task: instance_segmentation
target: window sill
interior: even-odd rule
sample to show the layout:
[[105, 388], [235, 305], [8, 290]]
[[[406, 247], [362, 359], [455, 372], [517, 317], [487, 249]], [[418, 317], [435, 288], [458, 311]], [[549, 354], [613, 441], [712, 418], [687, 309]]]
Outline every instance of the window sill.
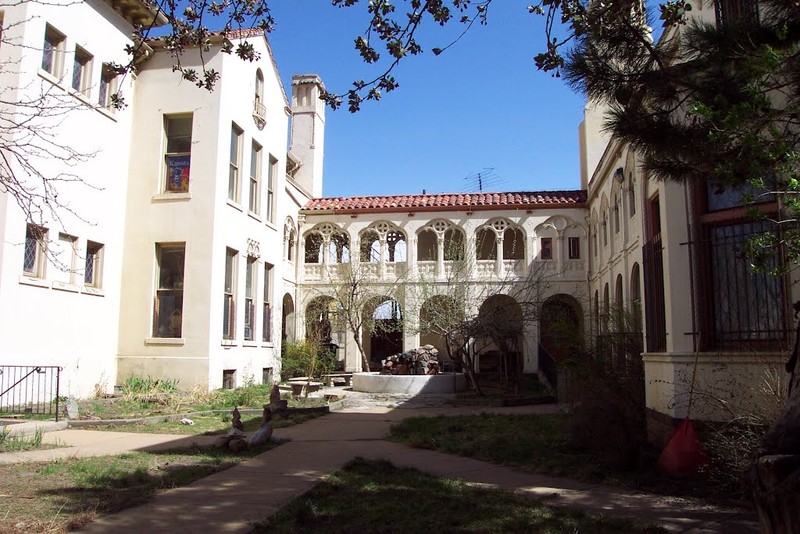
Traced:
[[25, 285], [46, 288], [51, 287], [47, 280], [40, 278], [24, 275], [19, 276], [19, 283]]
[[66, 90], [62, 84], [62, 80], [58, 78], [52, 74], [40, 68], [38, 71], [38, 75], [45, 80], [62, 89]]
[[256, 341], [252, 340], [244, 340], [242, 344], [243, 347], [258, 347], [258, 343]]
[[234, 339], [222, 339], [221, 342], [221, 346], [226, 348], [230, 348], [238, 346], [238, 342]]
[[265, 348], [274, 348], [274, 342], [269, 341], [265, 341], [263, 342], [262, 343], [262, 347]]
[[99, 106], [93, 106], [94, 109], [103, 115], [112, 120], [116, 122], [117, 120], [115, 109], [97, 105]]
[[241, 212], [243, 212], [244, 211], [241, 205], [235, 201], [230, 199], [226, 199], [228, 200], [226, 201], [227, 205]]
[[58, 281], [52, 281], [52, 288], [55, 290], [59, 290], [69, 292], [78, 293], [80, 290], [80, 286], [71, 283], [67, 283]]
[[268, 221], [265, 221], [266, 226], [272, 229], [277, 231], [277, 227], [274, 221], [266, 220]]
[[105, 297], [104, 292], [101, 288], [88, 286], [84, 286], [82, 290], [83, 295], [84, 294], [102, 297]]
[[185, 338], [145, 338], [145, 345], [158, 345], [177, 346], [181, 346], [185, 345]]
[[190, 192], [177, 192], [173, 193], [161, 193], [153, 195], [152, 202], [159, 202], [182, 201], [186, 201], [191, 200], [192, 197]]
[[252, 211], [248, 210], [248, 216], [253, 219], [257, 221], [257, 222], [261, 222], [262, 220], [260, 215]]
[[90, 100], [90, 96], [86, 95], [83, 91], [77, 90], [73, 88], [69, 88], [68, 91], [71, 95], [79, 100], [86, 105], [90, 107], [94, 107]]

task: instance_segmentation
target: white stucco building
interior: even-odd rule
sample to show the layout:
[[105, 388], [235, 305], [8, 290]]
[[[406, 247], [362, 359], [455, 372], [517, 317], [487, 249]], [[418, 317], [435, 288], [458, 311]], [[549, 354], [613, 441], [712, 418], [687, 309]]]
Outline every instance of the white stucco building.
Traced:
[[[218, 388], [273, 381], [279, 377], [281, 340], [308, 337], [336, 342], [342, 367], [353, 372], [362, 366], [353, 337], [343, 328], [314, 332], [316, 304], [329, 302], [339, 278], [356, 269], [382, 295], [374, 304], [380, 319], [404, 318], [404, 330], [379, 339], [363, 332], [360, 340], [372, 364], [388, 354], [442, 341], [415, 326], [426, 309], [459, 283], [472, 313], [502, 311], [515, 321], [519, 289], [534, 280], [542, 306], [541, 316], [523, 318], [512, 359], [524, 372], [545, 374], [546, 362], [567, 356], [549, 331], [547, 317], [567, 311], [577, 331], [599, 336], [634, 335], [642, 341], [647, 406], [654, 421], [667, 424], [686, 415], [692, 382], [697, 396], [693, 416], [702, 419], [722, 418], [719, 408], [777, 364], [788, 349], [794, 287], [786, 280], [751, 274], [738, 251], [748, 235], [758, 230], [735, 199], [706, 188], [657, 182], [640, 173], [635, 152], [601, 134], [603, 109], [588, 105], [581, 128], [581, 190], [565, 191], [322, 198], [325, 115], [321, 80], [313, 75], [294, 76], [289, 97], [282, 85], [267, 41], [260, 31], [242, 31], [229, 38], [251, 42], [260, 58], [250, 63], [221, 52], [223, 37], [214, 35], [202, 59], [222, 76], [213, 92], [202, 91], [173, 72], [173, 59], [158, 40], [143, 46], [136, 75], [117, 76], [109, 65], [124, 62], [134, 24], [160, 20], [140, 0], [63, 1], [63, 5], [17, 2], [0, 7], [3, 31], [0, 46], [0, 119], [35, 113], [30, 124], [49, 138], [52, 152], [33, 152], [29, 168], [13, 162], [13, 172], [28, 184], [67, 172], [82, 180], [59, 185], [60, 218], [47, 211], [27, 216], [11, 194], [0, 193], [0, 365], [62, 366], [62, 394], [80, 396], [109, 391], [132, 375], [178, 380], [180, 387]], [[626, 309], [632, 320], [624, 333], [606, 320], [612, 308]], [[26, 146], [30, 130], [4, 128], [5, 143]], [[479, 351], [476, 368], [491, 365], [499, 349], [488, 344]], [[201, 67], [198, 51], [189, 50], [181, 59], [183, 66]], [[119, 90], [128, 106], [116, 109], [110, 96]], [[698, 16], [714, 17], [698, 3]], [[14, 103], [41, 102], [37, 108]]]

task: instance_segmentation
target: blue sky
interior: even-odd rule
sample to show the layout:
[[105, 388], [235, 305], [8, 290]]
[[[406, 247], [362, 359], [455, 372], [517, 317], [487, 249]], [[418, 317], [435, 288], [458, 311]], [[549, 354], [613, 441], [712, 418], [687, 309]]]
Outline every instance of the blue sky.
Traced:
[[[543, 20], [527, 13], [527, 3], [520, 0], [500, 0], [492, 5], [487, 26], [477, 26], [453, 48], [436, 58], [429, 48], [446, 45], [462, 26], [456, 23], [444, 29], [429, 25], [422, 38], [425, 54], [407, 59], [395, 73], [400, 87], [377, 103], [367, 102], [359, 113], [351, 114], [345, 109], [327, 110], [324, 179], [324, 196], [380, 195], [476, 191], [475, 180], [464, 179], [492, 167], [486, 190], [498, 191], [572, 189], [580, 188], [577, 128], [582, 116], [584, 98], [571, 92], [561, 80], [536, 70], [532, 58], [544, 47]], [[346, 9], [333, 8], [327, 0], [273, 0], [270, 4], [278, 24], [269, 38], [287, 91], [294, 73], [318, 73], [329, 91], [344, 92], [354, 79], [371, 79], [379, 70], [362, 62], [353, 47], [353, 39], [366, 27], [367, 15], [364, 4]], [[405, 2], [397, 1], [400, 10]]]

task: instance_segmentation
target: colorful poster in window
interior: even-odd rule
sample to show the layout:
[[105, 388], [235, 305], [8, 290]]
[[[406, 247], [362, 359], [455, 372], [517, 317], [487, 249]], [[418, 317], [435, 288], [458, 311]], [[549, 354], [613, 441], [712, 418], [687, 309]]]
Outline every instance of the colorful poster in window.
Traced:
[[170, 192], [189, 192], [189, 187], [190, 161], [191, 155], [166, 155], [167, 167], [167, 181], [166, 190]]

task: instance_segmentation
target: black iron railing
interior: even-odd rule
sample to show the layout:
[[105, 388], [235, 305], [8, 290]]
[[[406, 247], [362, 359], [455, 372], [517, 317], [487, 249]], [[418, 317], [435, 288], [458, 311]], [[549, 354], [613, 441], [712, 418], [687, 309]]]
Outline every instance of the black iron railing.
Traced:
[[15, 414], [25, 414], [54, 415], [57, 422], [59, 418], [60, 377], [61, 367], [53, 366], [20, 366], [0, 365], [0, 413]]

